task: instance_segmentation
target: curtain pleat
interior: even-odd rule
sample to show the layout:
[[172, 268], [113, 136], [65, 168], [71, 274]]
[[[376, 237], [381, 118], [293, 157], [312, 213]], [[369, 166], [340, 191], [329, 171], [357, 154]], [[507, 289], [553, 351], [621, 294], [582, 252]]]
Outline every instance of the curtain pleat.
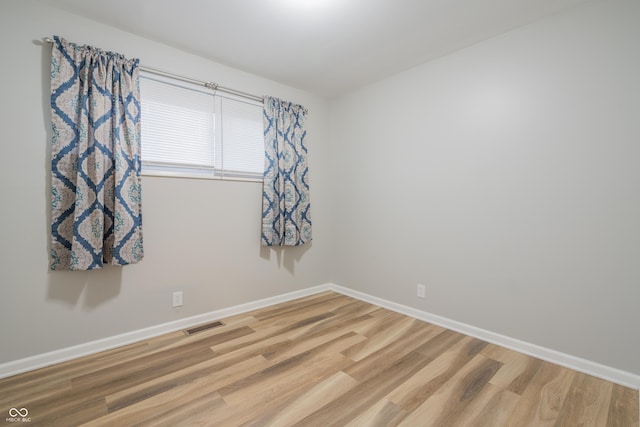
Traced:
[[52, 223], [51, 232], [51, 270], [89, 270], [102, 268], [103, 264], [122, 265], [136, 263], [143, 258], [142, 219], [141, 207], [140, 104], [138, 75], [140, 62], [136, 59], [126, 59], [122, 55], [87, 46], [79, 46], [56, 36], [53, 44], [51, 67], [52, 173], [51, 202]]
[[307, 134], [304, 125], [307, 113], [304, 107], [272, 97], [264, 97], [265, 166], [263, 188], [263, 209], [261, 246], [298, 246], [312, 240], [312, 227], [309, 192], [309, 172], [305, 139]]

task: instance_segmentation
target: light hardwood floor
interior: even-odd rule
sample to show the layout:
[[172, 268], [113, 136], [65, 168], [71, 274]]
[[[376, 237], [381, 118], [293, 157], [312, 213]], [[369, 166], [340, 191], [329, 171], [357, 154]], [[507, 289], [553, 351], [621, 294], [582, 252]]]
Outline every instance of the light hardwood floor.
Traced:
[[242, 426], [497, 426], [613, 426], [638, 427], [638, 391], [624, 387], [542, 361], [332, 292], [327, 292], [225, 319], [224, 326], [190, 335], [178, 332], [20, 375], [0, 380], [0, 408], [6, 416], [10, 408], [28, 408], [31, 426]]

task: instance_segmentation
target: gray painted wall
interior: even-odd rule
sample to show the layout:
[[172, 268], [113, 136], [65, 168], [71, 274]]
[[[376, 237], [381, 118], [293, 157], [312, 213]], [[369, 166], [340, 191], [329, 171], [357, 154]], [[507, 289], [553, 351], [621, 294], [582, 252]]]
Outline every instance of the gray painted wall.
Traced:
[[[3, 154], [0, 158], [0, 242], [0, 278], [2, 293], [0, 300], [0, 363], [50, 351], [178, 319], [329, 282], [328, 266], [330, 201], [329, 185], [328, 102], [308, 93], [230, 68], [28, 0], [0, 1], [0, 46], [4, 58], [0, 67], [3, 102], [0, 108], [0, 139], [3, 143]], [[259, 183], [143, 177], [143, 208], [145, 259], [138, 265], [87, 272], [48, 272], [49, 192], [49, 64], [51, 47], [41, 44], [41, 38], [55, 34], [81, 44], [86, 43], [140, 58], [144, 65], [254, 93], [273, 95], [305, 105], [309, 110], [308, 126], [315, 239], [311, 246], [282, 252], [260, 249], [261, 187]], [[178, 289], [184, 290], [184, 306], [176, 311], [171, 306], [171, 293]]]
[[[635, 338], [640, 319], [640, 89], [640, 1], [608, 1], [592, 3], [487, 41], [407, 71], [338, 99], [330, 104], [333, 178], [335, 279], [338, 284], [485, 329], [638, 374], [640, 370], [640, 341]], [[416, 283], [427, 285], [426, 299], [416, 299]]]

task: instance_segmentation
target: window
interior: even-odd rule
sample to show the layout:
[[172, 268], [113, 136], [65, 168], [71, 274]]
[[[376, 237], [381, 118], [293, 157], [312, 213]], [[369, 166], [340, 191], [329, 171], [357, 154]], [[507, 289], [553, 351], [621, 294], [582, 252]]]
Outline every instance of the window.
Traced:
[[142, 112], [141, 128], [142, 170], [144, 174], [190, 177], [262, 180], [264, 165], [264, 145], [262, 107], [261, 103], [225, 93], [217, 93], [204, 87], [148, 73], [142, 72], [140, 76], [140, 85]]

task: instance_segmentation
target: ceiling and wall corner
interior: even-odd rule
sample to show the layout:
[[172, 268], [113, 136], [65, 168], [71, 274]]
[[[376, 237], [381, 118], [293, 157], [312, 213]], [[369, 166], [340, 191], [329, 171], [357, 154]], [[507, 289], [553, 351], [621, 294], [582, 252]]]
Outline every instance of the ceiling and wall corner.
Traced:
[[193, 0], [188, 1], [160, 0], [45, 0], [41, 2], [158, 42], [325, 97], [334, 97], [436, 58], [591, 0], [433, 0]]

